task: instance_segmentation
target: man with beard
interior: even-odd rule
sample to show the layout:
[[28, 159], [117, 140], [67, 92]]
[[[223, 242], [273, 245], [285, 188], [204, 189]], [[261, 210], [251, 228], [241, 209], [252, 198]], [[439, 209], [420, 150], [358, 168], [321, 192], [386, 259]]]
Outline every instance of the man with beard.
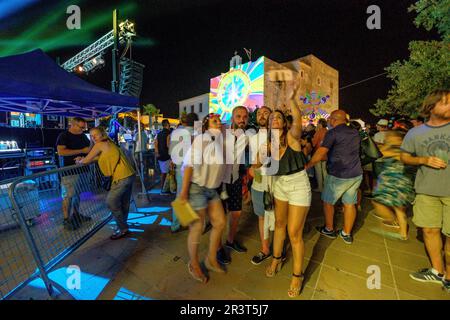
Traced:
[[[249, 113], [246, 107], [242, 106], [237, 106], [232, 110], [231, 129], [232, 136], [226, 136], [226, 154], [228, 169], [225, 177], [226, 181], [225, 185], [228, 196], [226, 200], [226, 206], [229, 214], [228, 221], [229, 226], [227, 240], [224, 246], [239, 253], [246, 253], [248, 249], [243, 246], [234, 239], [237, 232], [240, 217], [242, 209], [242, 179], [246, 172], [245, 165], [242, 160], [245, 155], [245, 150], [248, 143], [247, 138], [244, 131], [248, 123]], [[228, 264], [232, 261], [229, 255], [222, 247], [218, 253], [218, 261], [224, 264]], [[233, 163], [228, 163], [230, 159]], [[229, 158], [233, 155], [232, 159]]]
[[[253, 177], [253, 181], [251, 190], [251, 194], [254, 212], [258, 217], [258, 225], [261, 244], [261, 249], [259, 253], [252, 258], [251, 262], [256, 265], [258, 265], [266, 259], [271, 256], [269, 238], [265, 239], [264, 224], [264, 218], [265, 214], [264, 205], [264, 193], [267, 189], [268, 183], [268, 177], [261, 174], [261, 169], [257, 168], [250, 168]], [[256, 121], [258, 126], [259, 132], [250, 138], [251, 149], [257, 151], [259, 146], [267, 141], [267, 133], [269, 118], [272, 111], [268, 106], [263, 106], [257, 110], [256, 117]]]
[[[423, 229], [423, 235], [426, 249], [431, 261], [432, 268], [424, 269], [410, 275], [412, 279], [422, 282], [442, 283], [445, 290], [450, 293], [450, 168], [449, 164], [450, 150], [450, 90], [436, 90], [427, 96], [423, 102], [422, 111], [423, 116], [428, 120], [425, 124], [412, 128], [405, 137], [401, 146], [401, 161], [408, 165], [419, 166], [415, 182], [416, 197], [413, 208], [413, 222]], [[443, 244], [441, 233], [445, 235], [445, 265], [442, 254]]]

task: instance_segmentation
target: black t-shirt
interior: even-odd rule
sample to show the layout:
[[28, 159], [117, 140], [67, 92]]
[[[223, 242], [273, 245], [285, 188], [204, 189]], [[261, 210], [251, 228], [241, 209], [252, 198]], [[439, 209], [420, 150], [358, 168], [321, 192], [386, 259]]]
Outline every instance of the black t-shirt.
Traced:
[[169, 129], [164, 128], [157, 136], [158, 144], [159, 158], [156, 160], [162, 161], [166, 161], [170, 159], [169, 151], [169, 147], [167, 144], [167, 139], [170, 134], [171, 133]]
[[[56, 144], [57, 145], [65, 146], [67, 149], [74, 150], [82, 149], [90, 146], [90, 141], [84, 133], [77, 135], [73, 134], [67, 131], [61, 133], [58, 137]], [[63, 156], [63, 163], [60, 163], [60, 167], [74, 165], [75, 163], [74, 159], [79, 156], [84, 156], [87, 154], [80, 154], [69, 156]]]

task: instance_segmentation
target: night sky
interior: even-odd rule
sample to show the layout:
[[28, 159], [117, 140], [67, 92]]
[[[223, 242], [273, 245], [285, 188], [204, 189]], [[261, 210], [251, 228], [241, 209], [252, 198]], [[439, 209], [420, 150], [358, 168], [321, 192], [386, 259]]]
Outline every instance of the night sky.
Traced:
[[[286, 62], [309, 54], [313, 54], [339, 71], [339, 81], [341, 87], [384, 72], [384, 68], [394, 61], [408, 58], [408, 43], [412, 40], [437, 39], [436, 33], [416, 28], [413, 22], [415, 13], [408, 13], [407, 8], [416, 1], [398, 0], [375, 1], [357, 0], [323, 0], [319, 1], [287, 0], [256, 1], [246, 0], [235, 1], [201, 0], [184, 1], [179, 0], [127, 1], [136, 5], [124, 18], [135, 20], [137, 33], [147, 44], [133, 46], [132, 55], [135, 60], [146, 65], [141, 103], [154, 103], [165, 116], [178, 117], [178, 100], [209, 92], [209, 79], [229, 70], [229, 61], [236, 49], [245, 61], [248, 61], [243, 48], [252, 48], [253, 60], [263, 55], [278, 62]], [[102, 24], [92, 29], [88, 37], [80, 37], [90, 20], [108, 12], [117, 4], [123, 5], [124, 1], [70, 1], [66, 4], [78, 4], [82, 11], [82, 30], [70, 31], [65, 28], [65, 19], [69, 16], [61, 11], [61, 1], [37, 1], [27, 7], [18, 10], [0, 23], [0, 32], [10, 40], [18, 38], [52, 11], [61, 16], [41, 35], [49, 38], [64, 34], [73, 42], [80, 38], [80, 45], [53, 46], [50, 50], [44, 50], [54, 58], [59, 57], [63, 63], [91, 42], [111, 29], [111, 24]], [[340, 90], [340, 107], [350, 113], [352, 117], [375, 121], [368, 111], [379, 98], [385, 98], [391, 83], [384, 75], [372, 80]], [[105, 68], [82, 78], [110, 90], [111, 68], [108, 63]], [[367, 7], [373, 3], [381, 7], [381, 30], [370, 30], [366, 27]], [[40, 47], [39, 39], [33, 38], [28, 47], [24, 46], [22, 50]], [[0, 46], [0, 56], [5, 47]], [[107, 54], [107, 62], [111, 60]]]

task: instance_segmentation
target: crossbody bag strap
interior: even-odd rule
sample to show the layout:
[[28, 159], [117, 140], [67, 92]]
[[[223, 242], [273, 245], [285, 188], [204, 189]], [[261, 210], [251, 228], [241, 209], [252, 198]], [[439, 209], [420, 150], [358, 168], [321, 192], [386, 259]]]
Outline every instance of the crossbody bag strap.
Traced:
[[[119, 165], [121, 158], [121, 154], [120, 149], [118, 149], [119, 155], [118, 161], [117, 162], [115, 166], [111, 175], [112, 178], [116, 170], [118, 165]], [[118, 148], [117, 146], [116, 148]]]

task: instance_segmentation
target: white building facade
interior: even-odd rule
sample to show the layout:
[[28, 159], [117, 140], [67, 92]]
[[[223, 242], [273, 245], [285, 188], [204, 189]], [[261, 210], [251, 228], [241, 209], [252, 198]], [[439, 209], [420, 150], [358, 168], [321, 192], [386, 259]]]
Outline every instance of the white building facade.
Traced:
[[188, 113], [195, 112], [199, 117], [199, 119], [201, 119], [209, 113], [209, 93], [206, 93], [201, 95], [187, 99], [179, 101], [179, 116], [184, 113]]

